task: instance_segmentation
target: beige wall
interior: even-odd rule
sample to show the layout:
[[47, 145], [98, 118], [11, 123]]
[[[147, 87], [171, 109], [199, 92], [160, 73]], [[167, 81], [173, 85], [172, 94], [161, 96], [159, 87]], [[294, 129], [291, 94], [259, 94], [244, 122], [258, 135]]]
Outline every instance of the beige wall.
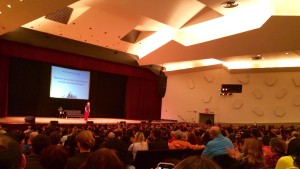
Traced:
[[[215, 114], [215, 122], [232, 123], [279, 123], [300, 122], [300, 72], [285, 72], [263, 73], [232, 74], [226, 70], [222, 69], [214, 69], [216, 70], [198, 71], [190, 73], [167, 74], [168, 78], [166, 93], [162, 103], [162, 112], [161, 119], [169, 119], [181, 121], [195, 122], [199, 121], [199, 113], [203, 113], [206, 107], [211, 112]], [[229, 96], [219, 96], [221, 84], [243, 84], [243, 89], [242, 93], [234, 93]]]

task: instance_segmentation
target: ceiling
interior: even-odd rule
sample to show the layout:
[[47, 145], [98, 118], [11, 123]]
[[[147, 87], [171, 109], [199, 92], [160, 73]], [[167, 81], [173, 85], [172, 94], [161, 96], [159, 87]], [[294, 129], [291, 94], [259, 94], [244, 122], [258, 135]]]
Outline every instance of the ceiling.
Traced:
[[220, 65], [230, 70], [261, 70], [283, 68], [293, 68], [297, 69], [300, 65], [300, 0], [238, 0], [238, 6], [231, 8], [225, 8], [221, 5], [225, 0], [97, 0], [0, 0], [0, 32], [1, 38], [18, 41], [29, 44], [77, 53], [106, 60], [145, 67], [149, 66], [159, 68], [164, 67], [166, 72], [171, 72], [199, 68], [206, 68]]

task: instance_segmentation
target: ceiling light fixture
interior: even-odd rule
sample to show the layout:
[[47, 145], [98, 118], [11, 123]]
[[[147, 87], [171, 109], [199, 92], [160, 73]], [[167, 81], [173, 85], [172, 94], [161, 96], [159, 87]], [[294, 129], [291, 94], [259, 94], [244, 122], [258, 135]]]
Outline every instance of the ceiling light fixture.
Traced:
[[238, 6], [239, 4], [240, 3], [234, 0], [228, 0], [226, 1], [221, 4], [223, 8], [233, 8]]

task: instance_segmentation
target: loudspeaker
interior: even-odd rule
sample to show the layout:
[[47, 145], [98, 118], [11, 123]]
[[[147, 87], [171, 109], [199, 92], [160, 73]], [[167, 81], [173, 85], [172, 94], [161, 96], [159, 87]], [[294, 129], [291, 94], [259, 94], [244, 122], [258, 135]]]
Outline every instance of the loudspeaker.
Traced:
[[35, 116], [25, 116], [25, 123], [29, 123], [34, 124], [35, 122]]
[[95, 123], [92, 121], [86, 121], [86, 124], [89, 125], [93, 125]]
[[54, 126], [58, 125], [58, 121], [50, 121], [50, 123], [53, 127]]
[[167, 76], [163, 75], [160, 75], [158, 81], [158, 94], [160, 97], [164, 97], [165, 95], [167, 84]]

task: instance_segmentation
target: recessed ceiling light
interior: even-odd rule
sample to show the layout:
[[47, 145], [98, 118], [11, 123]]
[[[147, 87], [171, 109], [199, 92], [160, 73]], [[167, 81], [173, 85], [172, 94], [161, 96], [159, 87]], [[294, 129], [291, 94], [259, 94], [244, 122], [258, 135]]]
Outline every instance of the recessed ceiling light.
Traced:
[[6, 7], [11, 8], [11, 5], [9, 4], [6, 5], [8, 6]]
[[234, 0], [228, 0], [226, 1], [221, 4], [223, 8], [233, 8], [238, 6], [239, 4], [240, 3]]

